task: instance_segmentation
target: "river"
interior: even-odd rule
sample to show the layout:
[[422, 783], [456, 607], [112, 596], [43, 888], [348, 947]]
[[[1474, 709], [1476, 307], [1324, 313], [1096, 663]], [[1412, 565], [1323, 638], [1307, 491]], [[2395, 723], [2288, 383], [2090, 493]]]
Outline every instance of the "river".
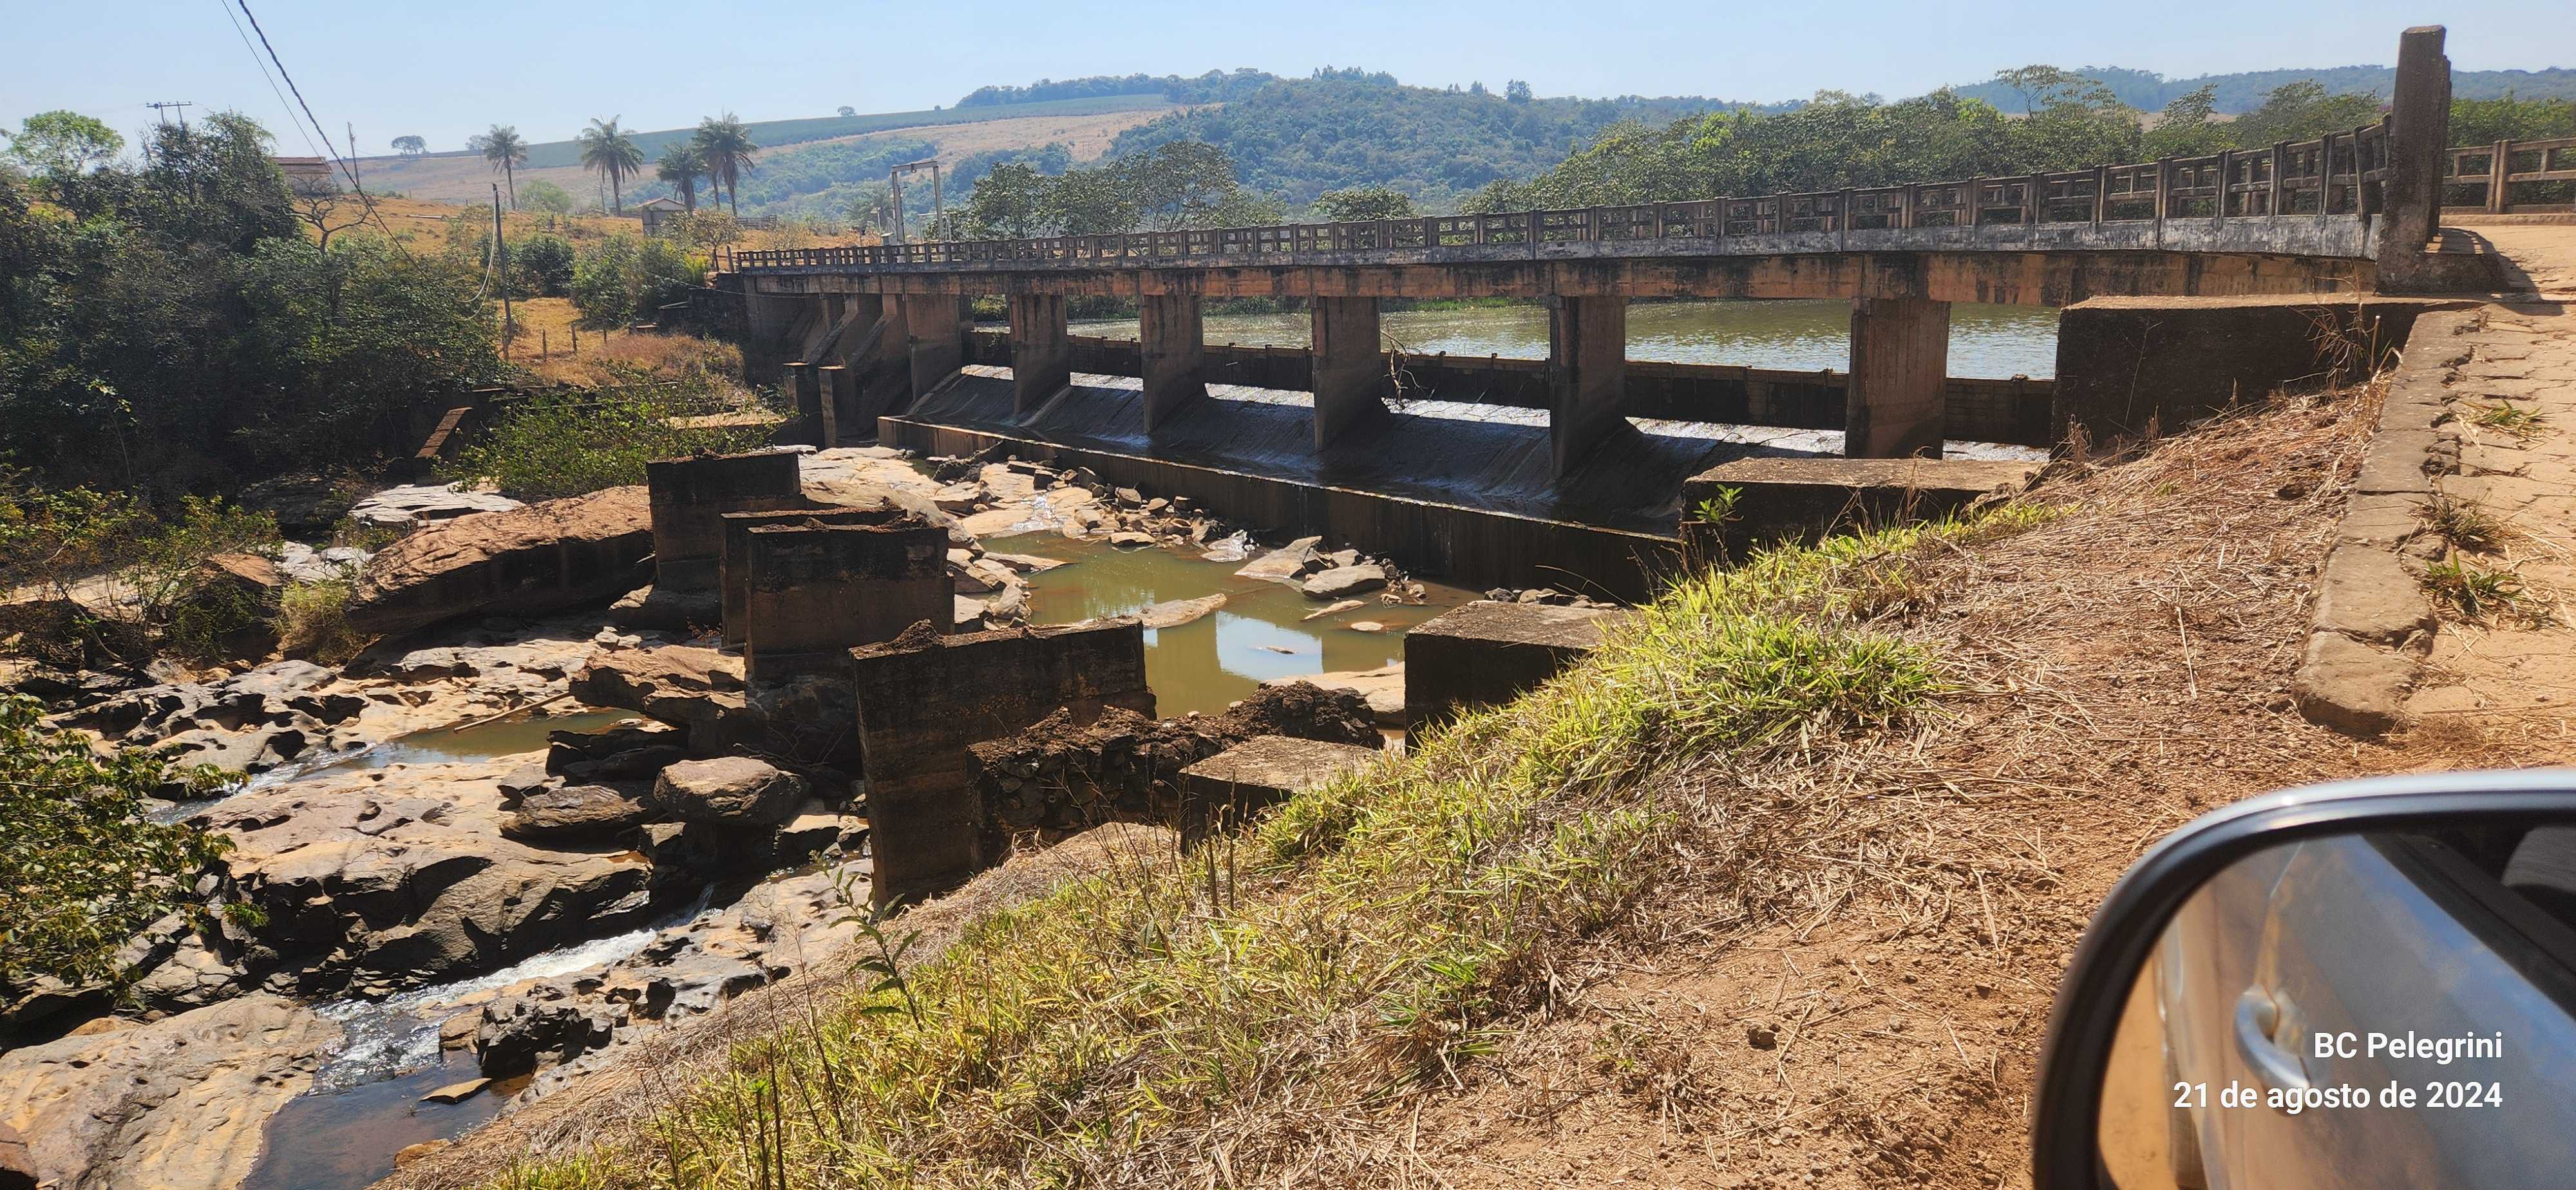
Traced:
[[[1628, 359], [1644, 361], [1737, 365], [1796, 371], [1848, 370], [1849, 304], [1830, 300], [1714, 300], [1632, 303], [1628, 309]], [[1410, 353], [1545, 358], [1549, 345], [1546, 309], [1536, 303], [1447, 309], [1390, 310], [1381, 315], [1381, 334]], [[1949, 373], [1954, 376], [1983, 378], [2048, 377], [2054, 373], [2057, 313], [2054, 309], [1960, 303], [1951, 306]], [[1303, 347], [1309, 345], [1310, 316], [1301, 312], [1266, 314], [1207, 313], [1204, 320], [1206, 342], [1216, 345]], [[1134, 339], [1139, 324], [1132, 319], [1075, 321], [1070, 329], [1077, 334]]]

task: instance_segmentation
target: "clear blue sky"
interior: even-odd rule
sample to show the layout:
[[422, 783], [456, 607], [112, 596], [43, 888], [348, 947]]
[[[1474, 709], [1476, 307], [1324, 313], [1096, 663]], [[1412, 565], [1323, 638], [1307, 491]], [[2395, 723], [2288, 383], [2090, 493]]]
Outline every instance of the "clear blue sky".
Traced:
[[[1798, 98], [1827, 87], [1901, 97], [2028, 63], [2129, 66], [2179, 76], [2256, 69], [2390, 62], [2402, 27], [2436, 19], [2450, 27], [2450, 57], [2463, 70], [2576, 66], [2576, 0], [2351, 0], [2326, 6], [2186, 0], [2143, 6], [2150, 19], [2124, 17], [2125, 6], [2003, 1], [1847, 0], [1833, 4], [1624, 3], [1617, 0], [1270, 4], [1247, 9], [1201, 0], [838, 3], [489, 0], [249, 0], [289, 71], [335, 140], [354, 121], [364, 152], [383, 153], [391, 136], [413, 133], [446, 150], [492, 122], [511, 123], [534, 142], [567, 138], [591, 116], [622, 115], [631, 129], [681, 127], [720, 109], [759, 119], [930, 108], [984, 84], [1114, 73], [1190, 74], [1246, 66], [1297, 76], [1323, 65], [1368, 67], [1423, 85], [1528, 79], [1541, 95], [1692, 94], [1753, 101]], [[281, 134], [281, 152], [307, 152], [227, 18], [228, 0], [10, 0], [0, 122], [62, 106], [96, 115], [129, 134], [152, 119], [147, 100], [180, 100], [247, 112]]]

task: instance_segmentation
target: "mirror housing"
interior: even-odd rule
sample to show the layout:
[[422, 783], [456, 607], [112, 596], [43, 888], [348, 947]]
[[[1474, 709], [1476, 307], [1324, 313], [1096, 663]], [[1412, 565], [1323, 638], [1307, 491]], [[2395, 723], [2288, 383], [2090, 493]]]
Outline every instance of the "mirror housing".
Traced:
[[2339, 782], [2294, 788], [2237, 803], [2198, 818], [2157, 843], [2121, 877], [2085, 930], [2055, 999], [2040, 1060], [2032, 1124], [2032, 1185], [2055, 1188], [2115, 1186], [2099, 1156], [2098, 1129], [2106, 1069], [2125, 1006], [2166, 926], [2195, 891], [2236, 861], [2269, 848], [2330, 835], [2421, 828], [2437, 823], [2447, 827], [2576, 815], [2576, 769], [2418, 775]]

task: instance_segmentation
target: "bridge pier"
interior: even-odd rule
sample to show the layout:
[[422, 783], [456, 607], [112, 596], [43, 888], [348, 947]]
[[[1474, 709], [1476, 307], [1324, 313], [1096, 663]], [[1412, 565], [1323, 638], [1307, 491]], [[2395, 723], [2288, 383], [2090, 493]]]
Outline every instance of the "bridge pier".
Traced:
[[1944, 392], [1947, 381], [1949, 302], [1919, 298], [1853, 298], [1850, 328], [1851, 365], [1846, 394], [1846, 456], [1859, 458], [1939, 457], [1942, 453]]
[[747, 288], [744, 294], [743, 352], [746, 383], [766, 384], [780, 379], [780, 367], [791, 359], [800, 344], [790, 343], [790, 337], [806, 302], [798, 297], [763, 293], [756, 288]]
[[910, 399], [917, 400], [958, 372], [964, 359], [964, 336], [969, 326], [964, 317], [965, 298], [954, 295], [906, 295], [898, 297], [903, 315], [909, 356]]
[[1620, 411], [1625, 387], [1626, 298], [1615, 296], [1562, 296], [1549, 299], [1551, 349], [1547, 372], [1550, 389], [1551, 476], [1562, 479], [1591, 451], [1626, 425]]
[[1007, 299], [1016, 413], [1027, 415], [1066, 389], [1070, 385], [1072, 355], [1065, 301], [1060, 294], [1012, 294]]
[[1381, 346], [1379, 303], [1375, 297], [1317, 297], [1312, 299], [1311, 367], [1315, 444], [1320, 451], [1344, 432], [1386, 413], [1381, 397], [1390, 384]]
[[1205, 345], [1200, 300], [1197, 294], [1143, 295], [1140, 305], [1140, 347], [1145, 430], [1151, 432], [1206, 396], [1204, 373]]

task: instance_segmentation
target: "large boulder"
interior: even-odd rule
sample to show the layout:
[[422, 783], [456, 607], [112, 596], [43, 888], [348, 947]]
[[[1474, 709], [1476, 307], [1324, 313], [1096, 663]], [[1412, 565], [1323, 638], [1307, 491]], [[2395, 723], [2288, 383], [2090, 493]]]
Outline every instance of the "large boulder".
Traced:
[[480, 513], [428, 525], [368, 559], [346, 613], [351, 628], [363, 633], [395, 636], [455, 616], [500, 614], [531, 615], [611, 600], [639, 584], [641, 564], [651, 551], [650, 509], [645, 486], [633, 485], [496, 512]]
[[709, 760], [683, 761], [661, 770], [653, 789], [654, 808], [685, 821], [732, 826], [773, 826], [791, 819], [807, 794], [804, 780], [762, 761], [746, 757], [722, 757]]
[[1301, 589], [1309, 598], [1336, 599], [1383, 588], [1387, 582], [1387, 574], [1381, 566], [1362, 563], [1335, 566], [1315, 573], [1303, 581]]
[[653, 647], [602, 650], [572, 675], [569, 687], [572, 696], [590, 705], [628, 708], [683, 730], [685, 746], [696, 756], [719, 755], [757, 736], [757, 712], [750, 708], [745, 693], [743, 657], [699, 646], [669, 645]]
[[342, 1026], [277, 995], [253, 994], [135, 1027], [83, 1034], [0, 1053], [0, 1119], [14, 1127], [27, 1146], [25, 1159], [38, 1185], [72, 1187], [228, 1186], [241, 1185], [260, 1157], [268, 1118], [308, 1087], [321, 1051], [342, 1039]]
[[579, 1001], [560, 988], [542, 985], [528, 995], [508, 997], [485, 1004], [474, 1042], [482, 1074], [499, 1079], [534, 1072], [541, 1060], [564, 1061], [608, 1044], [629, 1015], [625, 1005], [610, 1001]]
[[604, 837], [646, 821], [651, 815], [650, 807], [623, 791], [607, 785], [583, 784], [535, 789], [523, 794], [518, 807], [504, 816], [499, 827], [505, 837], [539, 844]]

